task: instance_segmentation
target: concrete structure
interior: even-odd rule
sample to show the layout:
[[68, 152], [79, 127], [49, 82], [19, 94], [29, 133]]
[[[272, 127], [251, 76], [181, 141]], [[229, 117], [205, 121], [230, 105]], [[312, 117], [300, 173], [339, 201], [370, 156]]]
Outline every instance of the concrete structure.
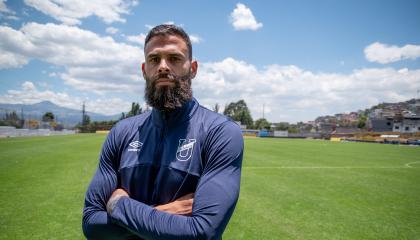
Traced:
[[420, 132], [420, 116], [404, 116], [401, 122], [395, 122], [393, 126], [393, 130], [394, 132], [409, 133], [413, 133]]
[[288, 137], [288, 131], [274, 131], [274, 137]]
[[15, 127], [5, 126], [0, 126], [0, 137], [15, 137], [36, 136], [44, 136], [57, 135], [61, 135], [76, 134], [75, 130], [70, 130], [54, 131], [47, 129], [16, 129]]
[[388, 118], [386, 119], [371, 119], [370, 122], [370, 126], [372, 131], [375, 132], [389, 132], [393, 131], [393, 125], [394, 123], [392, 118]]
[[334, 131], [335, 126], [332, 125], [334, 124], [328, 123], [321, 123], [320, 122], [318, 131], [322, 133], [332, 133], [330, 132]]

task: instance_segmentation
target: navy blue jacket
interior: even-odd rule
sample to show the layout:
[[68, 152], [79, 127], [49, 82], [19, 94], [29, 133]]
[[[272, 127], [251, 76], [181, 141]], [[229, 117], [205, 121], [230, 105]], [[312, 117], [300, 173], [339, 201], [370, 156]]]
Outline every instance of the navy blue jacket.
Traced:
[[[243, 139], [239, 126], [228, 118], [202, 107], [193, 99], [177, 110], [167, 113], [154, 110], [118, 122], [109, 133], [101, 151], [98, 168], [87, 190], [83, 215], [83, 232], [88, 239], [221, 239], [222, 234], [233, 212], [239, 195], [241, 168], [243, 152]], [[156, 210], [153, 206], [168, 203], [189, 193], [195, 193], [192, 212], [192, 216], [175, 215]], [[131, 198], [120, 198], [110, 216], [106, 211], [106, 204], [115, 188], [122, 188], [128, 192]]]

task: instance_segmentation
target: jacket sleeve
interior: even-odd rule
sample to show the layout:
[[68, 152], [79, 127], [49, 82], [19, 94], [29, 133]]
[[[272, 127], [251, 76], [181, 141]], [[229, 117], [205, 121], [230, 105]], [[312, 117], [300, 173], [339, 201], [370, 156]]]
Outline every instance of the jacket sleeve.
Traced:
[[83, 220], [82, 224], [84, 235], [89, 239], [126, 239], [133, 235], [129, 231], [113, 223], [106, 211], [106, 204], [113, 191], [117, 188], [117, 170], [118, 144], [116, 144], [115, 128], [113, 128], [109, 134], [102, 148], [99, 161], [99, 165], [86, 193], [83, 214]]
[[240, 180], [243, 151], [243, 140], [241, 132], [238, 126], [234, 123], [229, 121], [222, 124], [214, 129], [210, 132], [204, 145], [205, 159], [207, 160], [205, 165], [195, 193], [192, 214], [190, 217], [170, 214], [162, 211], [159, 211], [147, 205], [130, 198], [122, 198], [117, 202], [111, 215], [112, 221], [134, 233], [144, 239], [220, 239], [225, 228], [232, 214], [239, 196]]

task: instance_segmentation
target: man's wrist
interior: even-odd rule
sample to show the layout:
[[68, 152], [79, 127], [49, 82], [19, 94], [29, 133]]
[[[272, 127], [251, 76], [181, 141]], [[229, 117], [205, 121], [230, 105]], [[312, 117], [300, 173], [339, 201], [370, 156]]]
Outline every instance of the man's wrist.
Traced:
[[124, 197], [127, 197], [123, 195], [118, 195], [118, 196], [111, 198], [108, 202], [106, 207], [108, 214], [111, 214], [119, 200]]

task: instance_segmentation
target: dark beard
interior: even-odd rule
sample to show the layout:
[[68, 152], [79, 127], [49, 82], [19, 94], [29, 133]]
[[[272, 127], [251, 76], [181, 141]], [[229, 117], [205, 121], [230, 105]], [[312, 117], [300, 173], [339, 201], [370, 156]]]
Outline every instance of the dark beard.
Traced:
[[[191, 73], [190, 71], [185, 75], [178, 77], [172, 74], [165, 73], [152, 77], [144, 76], [146, 80], [145, 94], [145, 98], [148, 105], [156, 109], [163, 111], [171, 111], [182, 106], [188, 101], [192, 99], [191, 78]], [[164, 86], [157, 88], [156, 85], [156, 80], [161, 78], [166, 78], [173, 79], [175, 84], [174, 86]]]

